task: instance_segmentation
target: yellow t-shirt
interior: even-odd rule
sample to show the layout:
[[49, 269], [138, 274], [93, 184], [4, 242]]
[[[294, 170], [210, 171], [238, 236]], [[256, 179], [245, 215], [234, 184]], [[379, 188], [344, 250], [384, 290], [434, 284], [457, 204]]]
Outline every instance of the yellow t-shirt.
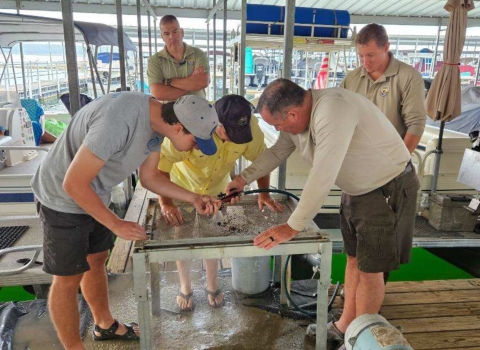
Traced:
[[230, 172], [233, 168], [236, 161], [242, 156], [251, 161], [255, 160], [266, 148], [264, 141], [264, 135], [259, 126], [256, 117], [252, 116], [250, 124], [253, 138], [251, 142], [244, 144], [236, 144], [232, 142], [223, 142], [214, 132], [213, 137], [217, 147], [217, 152], [211, 156], [204, 155], [201, 151], [195, 150], [184, 152], [176, 150], [171, 141], [166, 137], [161, 145], [160, 160], [158, 166], [159, 170], [170, 173], [171, 180], [178, 185], [192, 192], [214, 196], [224, 192], [227, 185], [230, 180]]

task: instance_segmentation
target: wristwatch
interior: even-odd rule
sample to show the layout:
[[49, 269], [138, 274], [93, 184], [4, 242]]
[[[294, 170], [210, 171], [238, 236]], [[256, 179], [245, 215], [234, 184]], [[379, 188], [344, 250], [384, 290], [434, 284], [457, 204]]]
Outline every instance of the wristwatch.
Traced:
[[173, 79], [170, 78], [168, 78], [164, 80], [164, 85], [171, 86], [171, 80]]

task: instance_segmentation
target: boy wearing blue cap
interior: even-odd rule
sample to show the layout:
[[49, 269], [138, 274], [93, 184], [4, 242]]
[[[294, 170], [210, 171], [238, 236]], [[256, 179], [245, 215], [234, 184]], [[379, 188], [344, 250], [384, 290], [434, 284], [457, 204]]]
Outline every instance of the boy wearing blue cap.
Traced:
[[[192, 203], [200, 214], [212, 214], [219, 210], [220, 202], [212, 197], [192, 193], [170, 182], [157, 169], [160, 146], [167, 136], [175, 146], [184, 151], [200, 149], [210, 153], [216, 146], [211, 134], [219, 122], [215, 109], [203, 98], [196, 96], [185, 96], [175, 103], [163, 104], [148, 95], [134, 92], [123, 92], [106, 95], [90, 103], [78, 111], [65, 131], [56, 142], [39, 168], [32, 181], [32, 187], [38, 201], [37, 206], [44, 232], [44, 271], [54, 275], [49, 297], [49, 310], [59, 338], [65, 349], [84, 349], [79, 332], [79, 317], [77, 303], [77, 294], [80, 286], [93, 314], [95, 325], [93, 336], [95, 340], [116, 339], [139, 340], [139, 333], [137, 324], [123, 324], [115, 320], [109, 309], [107, 279], [105, 264], [109, 250], [113, 247], [114, 235], [127, 240], [147, 240], [144, 228], [136, 223], [119, 219], [108, 207], [112, 188], [126, 178], [138, 168], [142, 186], [155, 193], [166, 195]], [[195, 113], [190, 107], [195, 105]]]

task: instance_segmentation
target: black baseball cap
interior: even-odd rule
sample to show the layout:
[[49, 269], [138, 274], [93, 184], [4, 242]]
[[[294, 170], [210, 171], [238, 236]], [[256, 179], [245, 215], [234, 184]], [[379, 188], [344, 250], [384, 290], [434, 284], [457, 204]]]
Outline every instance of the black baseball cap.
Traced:
[[214, 105], [220, 122], [224, 127], [229, 138], [233, 143], [240, 144], [244, 144], [252, 141], [253, 139], [250, 123], [254, 106], [242, 96], [231, 94], [233, 95], [227, 95], [216, 101]]

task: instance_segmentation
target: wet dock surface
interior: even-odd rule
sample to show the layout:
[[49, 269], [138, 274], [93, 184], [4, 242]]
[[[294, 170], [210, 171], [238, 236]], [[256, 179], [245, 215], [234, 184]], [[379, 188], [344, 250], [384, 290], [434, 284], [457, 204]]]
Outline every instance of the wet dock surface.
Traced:
[[[174, 271], [162, 271], [161, 278], [163, 285], [161, 292], [161, 312], [159, 316], [152, 316], [152, 337], [154, 349], [163, 350], [226, 349], [314, 349], [314, 341], [304, 336], [306, 328], [310, 322], [306, 320], [294, 320], [262, 309], [256, 304], [262, 304], [262, 299], [248, 298], [234, 291], [230, 283], [232, 278], [219, 276], [219, 283], [225, 295], [225, 304], [219, 308], [212, 308], [208, 303], [205, 288], [205, 275], [203, 270], [197, 270], [195, 266], [201, 267], [200, 261], [192, 265], [192, 283], [194, 298], [194, 310], [190, 312], [183, 312], [178, 308], [175, 299], [179, 289], [178, 282], [178, 274]], [[111, 276], [109, 284], [111, 305], [115, 313], [114, 316], [120, 320], [129, 322], [137, 320], [136, 305], [133, 293], [133, 277], [129, 274]], [[91, 334], [93, 325], [91, 326], [84, 340], [85, 349], [139, 349], [139, 342], [111, 341], [101, 342], [93, 341]]]
[[[198, 263], [197, 267], [193, 266], [192, 274], [195, 309], [188, 313], [181, 313], [176, 306], [175, 297], [178, 290], [176, 271], [162, 271], [163, 288], [161, 292], [162, 302], [161, 316], [152, 318], [152, 331], [155, 349], [184, 350], [209, 349], [314, 349], [313, 342], [304, 336], [308, 320], [295, 320], [255, 307], [258, 300], [252, 299], [246, 302], [231, 289], [228, 277], [220, 277], [220, 282], [225, 293], [226, 304], [221, 308], [214, 309], [209, 306], [204, 289], [204, 271], [196, 269], [202, 265]], [[380, 313], [395, 326], [400, 329], [415, 350], [443, 350], [462, 349], [467, 350], [480, 349], [480, 279], [410, 282], [392, 282], [387, 284], [386, 298]], [[119, 320], [128, 322], [137, 320], [136, 304], [133, 293], [133, 278], [129, 273], [110, 277], [110, 299], [114, 314]], [[16, 332], [16, 337], [31, 338], [22, 342], [32, 350], [60, 349], [55, 333], [48, 319], [48, 314], [43, 314], [34, 322], [27, 320]], [[90, 324], [84, 340], [85, 349], [139, 349], [139, 342], [112, 341], [96, 342], [90, 337], [94, 324]], [[335, 311], [340, 312], [344, 302], [338, 296], [334, 304]]]

